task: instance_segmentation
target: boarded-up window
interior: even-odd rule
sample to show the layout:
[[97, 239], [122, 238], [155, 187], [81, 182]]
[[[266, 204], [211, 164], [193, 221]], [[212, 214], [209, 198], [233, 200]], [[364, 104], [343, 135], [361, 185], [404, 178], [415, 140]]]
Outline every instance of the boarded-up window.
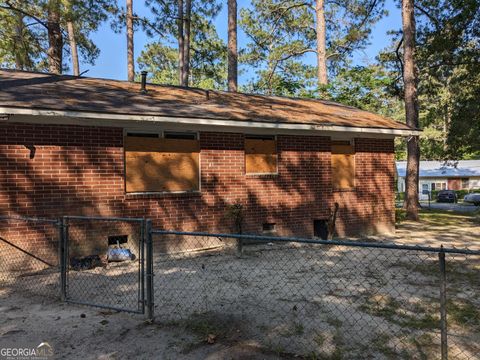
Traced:
[[124, 145], [125, 151], [126, 192], [159, 192], [192, 191], [199, 190], [199, 156], [200, 148], [198, 140], [182, 139], [158, 138], [140, 137], [133, 135], [126, 136]]
[[246, 136], [245, 141], [245, 156], [246, 174], [271, 174], [277, 172], [277, 157], [276, 142], [274, 137]]
[[355, 155], [354, 146], [348, 141], [332, 141], [331, 153], [332, 177], [333, 189], [353, 189], [355, 186]]

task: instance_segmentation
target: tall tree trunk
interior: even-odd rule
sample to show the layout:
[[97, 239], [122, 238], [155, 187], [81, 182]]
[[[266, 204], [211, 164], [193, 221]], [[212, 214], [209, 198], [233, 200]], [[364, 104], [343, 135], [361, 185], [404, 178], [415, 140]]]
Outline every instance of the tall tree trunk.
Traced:
[[191, 0], [185, 0], [185, 5], [184, 28], [184, 42], [183, 46], [184, 58], [184, 63], [183, 78], [182, 80], [183, 86], [189, 86], [190, 62], [190, 48], [191, 36], [190, 38], [191, 30]]
[[178, 30], [178, 50], [179, 62], [178, 66], [179, 70], [179, 84], [182, 86], [186, 86], [184, 82], [185, 59], [184, 58], [185, 53], [184, 52], [184, 17], [183, 0], [178, 0], [177, 5], [178, 3], [178, 18], [177, 22]]
[[134, 41], [133, 18], [133, 0], [126, 0], [126, 18], [127, 40], [127, 63], [128, 81], [133, 82], [135, 77], [134, 58]]
[[48, 6], [48, 16], [47, 20], [48, 36], [48, 41], [49, 45], [47, 53], [48, 57], [49, 68], [49, 72], [57, 74], [62, 74], [63, 39], [60, 24], [60, 0], [50, 0]]
[[328, 84], [327, 68], [326, 61], [327, 61], [326, 54], [326, 32], [325, 9], [325, 5], [324, 0], [316, 0], [315, 15], [316, 13], [316, 34], [317, 56], [317, 79], [319, 87], [324, 86]]
[[238, 60], [237, 37], [237, 0], [228, 0], [228, 90], [232, 92], [236, 92], [238, 87]]
[[79, 63], [78, 52], [76, 38], [74, 29], [74, 25], [72, 21], [68, 21], [67, 24], [67, 29], [69, 38], [69, 42], [71, 53], [72, 66], [73, 70], [73, 75], [78, 76], [79, 76], [80, 72]]
[[16, 21], [15, 24], [15, 37], [14, 44], [15, 62], [15, 66], [17, 70], [25, 70], [25, 63], [23, 53], [23, 28], [24, 30], [23, 14], [19, 13], [20, 12], [15, 12]]
[[[415, 47], [416, 27], [414, 13], [414, 0], [402, 0], [402, 17], [404, 45], [404, 67], [403, 71], [404, 89], [404, 95], [406, 118], [406, 122], [411, 128], [419, 128], [418, 102], [417, 95], [417, 76], [415, 62]], [[406, 186], [406, 213], [407, 219], [417, 221], [418, 217], [419, 193], [418, 184], [419, 186], [419, 161], [420, 155], [419, 140], [418, 136], [413, 136], [408, 139], [407, 148], [407, 163]]]

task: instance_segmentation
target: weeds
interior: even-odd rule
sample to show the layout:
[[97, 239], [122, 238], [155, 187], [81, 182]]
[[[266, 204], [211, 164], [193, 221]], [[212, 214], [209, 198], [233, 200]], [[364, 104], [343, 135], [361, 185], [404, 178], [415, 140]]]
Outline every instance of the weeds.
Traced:
[[[430, 304], [423, 306], [417, 303], [415, 304], [409, 304], [401, 303], [393, 298], [389, 295], [376, 294], [368, 298], [365, 303], [360, 306], [361, 310], [371, 315], [381, 317], [393, 323], [405, 328], [418, 330], [425, 329], [439, 329], [439, 320], [438, 311], [435, 311], [435, 315], [431, 314], [434, 310]], [[405, 311], [405, 305], [411, 306], [410, 310]]]

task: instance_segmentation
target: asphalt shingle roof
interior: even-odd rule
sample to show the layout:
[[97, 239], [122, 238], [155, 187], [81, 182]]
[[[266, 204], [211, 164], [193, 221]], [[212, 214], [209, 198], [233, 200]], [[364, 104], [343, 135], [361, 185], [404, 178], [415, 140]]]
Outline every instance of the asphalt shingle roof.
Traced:
[[260, 122], [323, 125], [404, 130], [411, 130], [407, 125], [373, 113], [329, 101], [255, 95], [189, 88], [148, 84], [146, 94], [140, 93], [140, 84], [103, 79], [18, 71], [0, 69], [0, 106], [34, 109], [82, 111], [115, 114], [145, 115], [227, 120], [236, 121], [253, 121]]
[[[457, 161], [420, 161], [420, 177], [428, 178], [431, 177], [480, 177], [480, 160], [459, 160]], [[406, 161], [396, 161], [397, 173], [399, 177], [406, 177]]]

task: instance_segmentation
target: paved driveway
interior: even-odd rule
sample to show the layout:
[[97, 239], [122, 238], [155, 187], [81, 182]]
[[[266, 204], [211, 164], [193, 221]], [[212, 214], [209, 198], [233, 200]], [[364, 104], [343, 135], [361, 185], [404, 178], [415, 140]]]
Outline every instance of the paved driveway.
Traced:
[[[447, 210], [459, 212], [473, 212], [478, 209], [480, 208], [480, 207], [474, 206], [473, 204], [461, 203], [442, 203], [432, 202], [430, 203], [430, 207], [431, 209], [442, 210]], [[422, 200], [421, 205], [422, 207], [427, 208], [429, 207], [428, 202], [423, 202]]]
[[[471, 213], [475, 211], [480, 209], [480, 206], [474, 206], [473, 204], [463, 203], [439, 203], [432, 201], [430, 204], [430, 209], [437, 210], [453, 211], [458, 212]], [[428, 209], [429, 207], [428, 201], [421, 201], [420, 203], [422, 208]], [[404, 203], [400, 201], [396, 201], [396, 208], [402, 208]]]

